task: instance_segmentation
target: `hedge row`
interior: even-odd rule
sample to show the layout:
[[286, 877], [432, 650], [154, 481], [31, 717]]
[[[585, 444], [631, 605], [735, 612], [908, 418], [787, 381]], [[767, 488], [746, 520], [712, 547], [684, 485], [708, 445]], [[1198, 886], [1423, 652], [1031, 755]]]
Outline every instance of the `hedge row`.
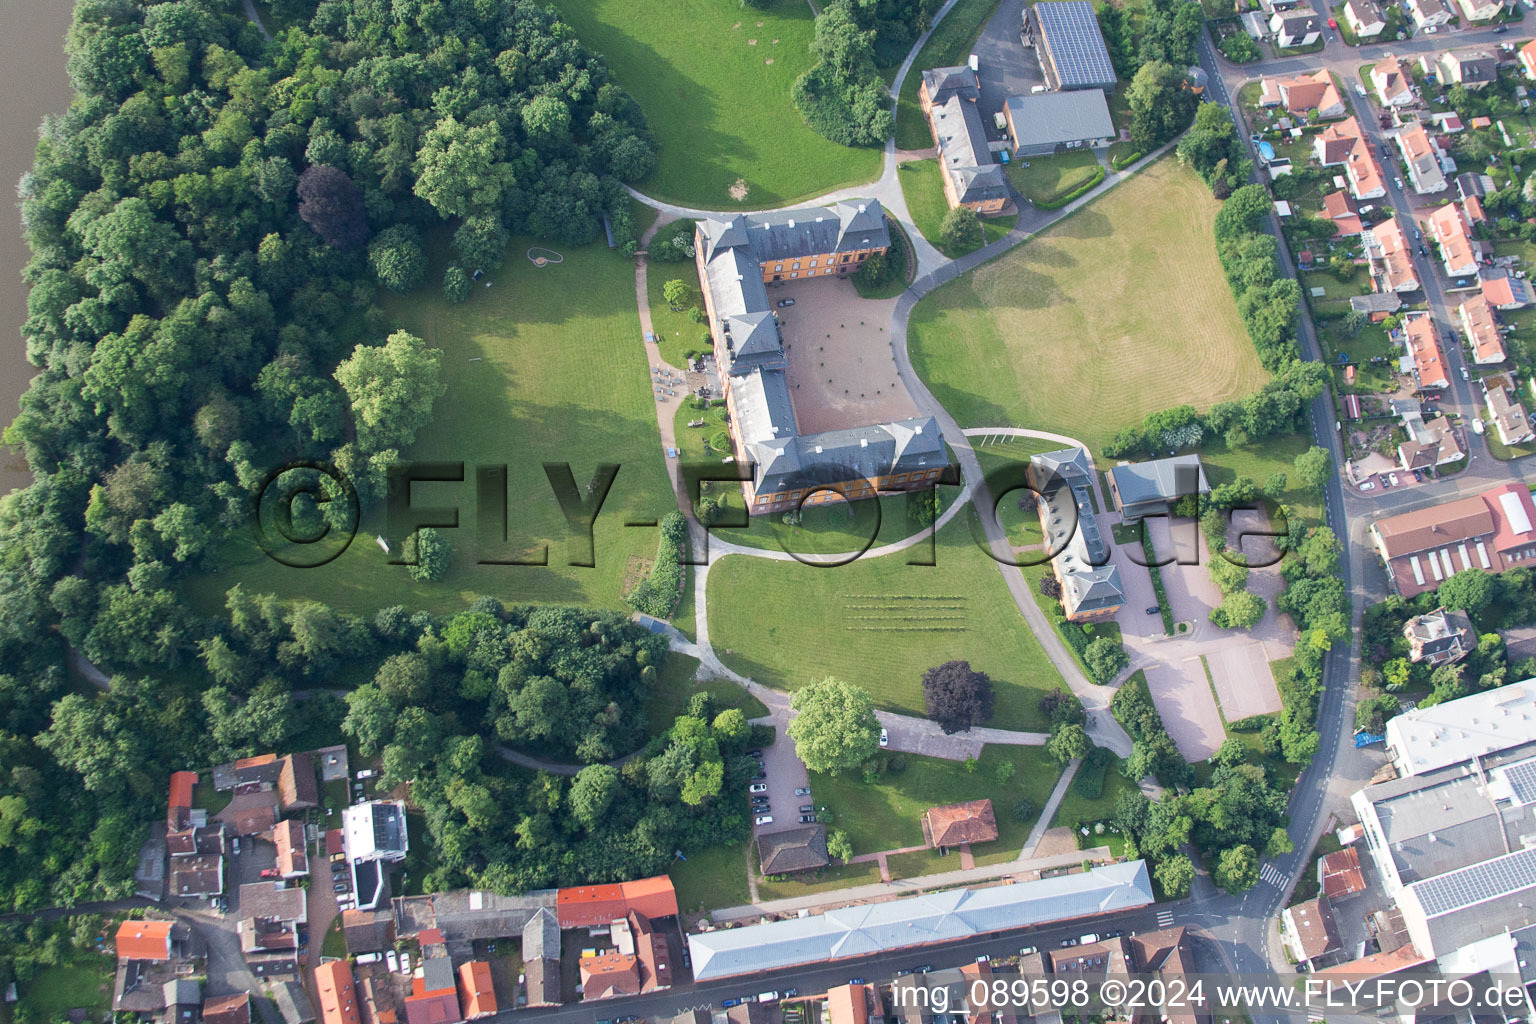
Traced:
[[1035, 207], [1042, 210], [1052, 210], [1061, 208], [1095, 188], [1104, 180], [1105, 172], [1103, 166], [1098, 166], [1092, 178], [1065, 195], [1054, 200], [1034, 203]]
[[649, 573], [625, 598], [626, 602], [639, 612], [661, 619], [670, 618], [679, 598], [683, 582], [681, 555], [682, 546], [687, 542], [687, 523], [681, 512], [674, 510], [663, 517], [660, 524], [661, 533], [656, 558]]

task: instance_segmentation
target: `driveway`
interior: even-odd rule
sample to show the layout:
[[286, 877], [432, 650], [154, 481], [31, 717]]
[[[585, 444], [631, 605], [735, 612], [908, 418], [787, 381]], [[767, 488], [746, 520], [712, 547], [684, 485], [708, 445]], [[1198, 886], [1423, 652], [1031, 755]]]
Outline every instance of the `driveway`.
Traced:
[[1023, 47], [1021, 40], [1022, 18], [1025, 0], [1003, 0], [993, 16], [984, 27], [972, 50], [979, 58], [980, 110], [990, 138], [996, 134], [992, 128], [992, 114], [1002, 109], [1006, 99], [1012, 96], [1029, 94], [1032, 86], [1044, 84], [1035, 49]]
[[753, 724], [766, 724], [776, 726], [776, 737], [774, 743], [762, 749], [764, 769], [767, 775], [765, 782], [768, 787], [769, 811], [774, 820], [771, 824], [757, 827], [755, 831], [770, 833], [799, 827], [799, 806], [812, 803], [812, 796], [795, 796], [794, 789], [809, 786], [809, 775], [804, 763], [796, 756], [793, 742], [787, 734], [785, 727], [789, 719], [789, 695], [754, 686], [753, 693], [770, 706], [770, 716], [751, 720]]

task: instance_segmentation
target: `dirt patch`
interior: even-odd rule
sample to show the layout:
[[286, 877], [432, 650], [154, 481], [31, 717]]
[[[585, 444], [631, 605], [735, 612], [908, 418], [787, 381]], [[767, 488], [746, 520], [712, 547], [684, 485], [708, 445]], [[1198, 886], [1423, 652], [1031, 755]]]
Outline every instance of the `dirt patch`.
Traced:
[[1032, 854], [1033, 857], [1042, 858], [1078, 851], [1077, 837], [1070, 827], [1053, 827], [1045, 830], [1040, 842]]
[[749, 188], [744, 178], [739, 178], [729, 187], [728, 192], [731, 198], [739, 202], [745, 200], [749, 192]]
[[764, 60], [766, 65], [771, 65], [775, 62], [773, 58], [768, 58]]
[[752, 38], [747, 40], [747, 44], [750, 46], [757, 46], [757, 39]]
[[638, 555], [631, 555], [628, 559], [623, 578], [621, 593], [628, 594], [646, 578], [651, 568], [653, 559]]

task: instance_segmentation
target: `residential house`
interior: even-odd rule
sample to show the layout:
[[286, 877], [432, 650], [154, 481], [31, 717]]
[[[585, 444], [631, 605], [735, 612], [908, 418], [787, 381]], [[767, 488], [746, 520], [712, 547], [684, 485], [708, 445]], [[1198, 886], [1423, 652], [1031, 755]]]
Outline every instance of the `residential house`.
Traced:
[[280, 981], [269, 986], [271, 999], [284, 1024], [311, 1024], [318, 1019], [308, 994], [297, 981]]
[[999, 833], [991, 800], [984, 799], [926, 809], [922, 817], [922, 828], [927, 847], [938, 849], [992, 841], [998, 838]]
[[1496, 309], [1507, 310], [1523, 308], [1536, 303], [1536, 292], [1528, 279], [1517, 276], [1507, 268], [1482, 266], [1477, 270], [1483, 297]]
[[1394, 290], [1390, 292], [1375, 292], [1359, 296], [1351, 296], [1350, 301], [1351, 309], [1367, 314], [1371, 322], [1379, 324], [1386, 316], [1396, 313], [1403, 305], [1401, 298]]
[[[1472, 90], [1480, 90], [1497, 80], [1497, 56], [1485, 50], [1474, 49], [1470, 50], [1448, 51], [1439, 54], [1438, 61], [1441, 81], [1447, 87], [1461, 85]], [[1499, 2], [1489, 3], [1484, 0], [1458, 0], [1462, 7], [1475, 6], [1491, 7], [1496, 14], [1503, 7]]]
[[170, 775], [167, 821], [167, 829], [172, 832], [185, 830], [193, 826], [192, 813], [193, 792], [198, 780], [198, 773], [189, 771], [178, 771]]
[[1417, 31], [1448, 24], [1454, 16], [1450, 7], [1442, 0], [1406, 0], [1407, 9]]
[[1111, 618], [1125, 602], [1125, 593], [1117, 566], [1110, 564], [1110, 554], [1095, 516], [1092, 492], [1095, 481], [1086, 452], [1078, 447], [1032, 456], [1027, 472], [1029, 486], [1039, 497], [1037, 509], [1047, 550], [1055, 552], [1050, 562], [1053, 574], [1059, 583], [1064, 617], [1073, 622], [1096, 621]]
[[1016, 156], [1024, 157], [1042, 156], [1074, 149], [1107, 146], [1115, 140], [1116, 134], [1104, 93], [1099, 90], [1079, 90], [1067, 92], [1049, 92], [1008, 97], [1003, 111]]
[[1277, 45], [1283, 48], [1289, 48], [1307, 46], [1317, 42], [1321, 37], [1322, 23], [1320, 18], [1310, 9], [1275, 13], [1269, 21], [1270, 32], [1274, 33]]
[[1434, 211], [1428, 219], [1430, 232], [1440, 249], [1442, 264], [1447, 277], [1451, 279], [1448, 285], [1450, 289], [1469, 287], [1466, 282], [1471, 281], [1471, 287], [1480, 287], [1477, 276], [1478, 260], [1483, 246], [1473, 238], [1462, 204], [1450, 203]]
[[1394, 216], [1362, 231], [1363, 250], [1367, 259], [1373, 284], [1377, 292], [1404, 293], [1418, 291], [1420, 286], [1414, 267], [1409, 242], [1398, 220]]
[[1293, 115], [1305, 115], [1315, 108], [1320, 119], [1330, 119], [1345, 116], [1346, 107], [1329, 71], [1324, 69], [1314, 73], [1290, 76], [1266, 77], [1261, 80], [1260, 105], [1267, 107], [1280, 106]]
[[1425, 421], [1418, 400], [1406, 399], [1394, 403], [1394, 409], [1402, 418], [1409, 438], [1398, 446], [1399, 463], [1405, 471], [1430, 471], [1462, 460], [1467, 456], [1454, 427], [1446, 416], [1441, 415]]
[[1518, 52], [1518, 59], [1527, 78], [1536, 79], [1536, 39], [1521, 46]]
[[1324, 197], [1323, 216], [1336, 224], [1336, 237], [1351, 237], [1359, 235], [1364, 228], [1358, 212], [1358, 204], [1348, 192], [1341, 190], [1329, 194]]
[[1510, 482], [1480, 493], [1378, 520], [1369, 527], [1370, 540], [1386, 566], [1393, 590], [1406, 599], [1435, 588], [1446, 578], [1459, 571], [1476, 567], [1495, 573], [1536, 560], [1536, 507], [1525, 484]]
[[946, 67], [923, 71], [918, 100], [938, 150], [945, 196], [950, 207], [967, 206], [979, 214], [999, 213], [1008, 202], [1010, 194], [1003, 168], [992, 156], [977, 103], [980, 93], [976, 73], [967, 67]]
[[638, 956], [610, 951], [592, 956], [582, 956], [580, 963], [580, 974], [583, 1001], [589, 1001], [641, 994], [640, 966]]
[[1449, 185], [1442, 168], [1442, 154], [1439, 144], [1425, 129], [1421, 123], [1415, 122], [1395, 132], [1395, 141], [1405, 163], [1410, 181], [1415, 191], [1421, 194], [1431, 194], [1445, 191]]
[[561, 1001], [560, 959], [561, 933], [558, 919], [550, 909], [541, 907], [522, 929], [522, 955], [524, 966], [527, 1006], [532, 1007], [560, 1005]]
[[276, 848], [276, 868], [281, 877], [290, 879], [303, 877], [309, 874], [308, 854], [304, 834], [304, 826], [298, 819], [288, 818], [277, 823], [273, 830], [273, 841]]
[[347, 952], [354, 956], [383, 951], [393, 948], [393, 915], [386, 911], [364, 911], [349, 909], [341, 913], [341, 930]]
[[248, 992], [239, 994], [208, 998], [203, 1001], [201, 1012], [203, 1024], [250, 1024], [250, 997]]
[[1357, 138], [1354, 144], [1349, 148], [1345, 163], [1346, 176], [1355, 199], [1364, 200], [1386, 196], [1386, 177], [1380, 165], [1363, 138]]
[[1506, 10], [1506, 5], [1500, 0], [1456, 0], [1461, 14], [1468, 22], [1489, 22], [1499, 17]]
[[169, 961], [174, 953], [173, 936], [174, 922], [162, 920], [136, 920], [130, 919], [121, 923], [115, 933], [114, 946], [119, 959], [147, 961]]
[[397, 993], [391, 979], [391, 975], [380, 963], [376, 962], [357, 971], [356, 984], [357, 997], [363, 1008], [364, 1024], [399, 1024], [400, 1018], [398, 996], [403, 993]]
[[285, 756], [281, 759], [278, 780], [279, 803], [283, 814], [319, 807], [319, 790], [314, 766], [307, 754], [299, 753]]
[[1362, 141], [1362, 134], [1356, 119], [1351, 117], [1336, 124], [1329, 125], [1313, 139], [1314, 158], [1325, 167], [1346, 164], [1351, 153]]
[[1420, 390], [1443, 389], [1449, 387], [1450, 381], [1432, 317], [1426, 312], [1406, 314], [1401, 320], [1406, 343], [1406, 361]]
[[1478, 293], [1460, 303], [1456, 309], [1461, 328], [1472, 349], [1473, 362], [1480, 365], [1489, 365], [1504, 362], [1506, 354], [1493, 306], [1483, 294]]
[[357, 899], [357, 910], [374, 910], [388, 898], [388, 865], [404, 860], [408, 851], [408, 833], [405, 809], [402, 801], [375, 800], [347, 806], [343, 811], [343, 837], [346, 858], [350, 869], [353, 890]]
[[1360, 862], [1358, 850], [1353, 847], [1347, 847], [1319, 858], [1317, 866], [1317, 879], [1323, 896], [1332, 902], [1363, 891], [1367, 888]]
[[[1375, 64], [1370, 71], [1370, 82], [1380, 101], [1385, 106], [1401, 107], [1415, 102], [1411, 77], [1395, 56], [1387, 56]], [[1441, 6], [1447, 22], [1450, 12]], [[1427, 3], [1439, 3], [1439, 0], [1420, 0]], [[1419, 0], [1409, 0], [1411, 4]]]
[[1118, 80], [1092, 4], [1087, 0], [1044, 0], [1026, 7], [1022, 26], [1025, 45], [1033, 46], [1046, 82], [1051, 90], [1112, 89]]
[[1381, 5], [1375, 0], [1347, 0], [1344, 10], [1345, 20], [1357, 37], [1367, 40], [1379, 35], [1386, 29], [1386, 21]]
[[1403, 633], [1409, 644], [1411, 663], [1426, 663], [1431, 668], [1460, 661], [1476, 649], [1478, 638], [1467, 615], [1461, 611], [1438, 607], [1432, 611], [1410, 618], [1403, 627]]
[[460, 963], [458, 983], [462, 1017], [466, 1020], [492, 1015], [499, 1012], [489, 963], [480, 959]]
[[1514, 386], [1508, 378], [1500, 375], [1482, 381], [1489, 417], [1502, 443], [1508, 446], [1524, 444], [1536, 438], [1531, 426], [1530, 420], [1522, 404], [1514, 396]]
[[765, 287], [771, 282], [854, 272], [872, 254], [886, 252], [891, 241], [881, 204], [871, 199], [818, 208], [704, 219], [696, 227], [696, 260], [732, 429], [734, 458], [750, 474], [741, 486], [750, 514], [768, 514], [809, 505], [874, 497], [881, 492], [932, 488], [948, 465], [944, 438], [934, 417], [922, 417], [808, 434], [799, 433], [782, 337]]
[[1494, 183], [1489, 175], [1471, 172], [1464, 172], [1457, 175], [1455, 181], [1459, 199], [1465, 199], [1474, 197], [1480, 200], [1489, 192], [1494, 190]]
[[652, 921], [678, 915], [676, 891], [669, 876], [661, 875], [621, 883], [560, 888], [557, 893], [556, 914], [561, 929], [585, 928], [610, 925], [616, 921], [623, 920], [633, 911], [637, 911]]
[[239, 887], [239, 919], [236, 926], [246, 964], [257, 977], [266, 977], [276, 974], [294, 974], [297, 969], [300, 932], [307, 921], [306, 889], [296, 885], [279, 888], [276, 882], [245, 883]]
[[1283, 942], [1293, 958], [1304, 967], [1311, 967], [1318, 961], [1339, 951], [1341, 947], [1329, 900], [1321, 896], [1287, 908], [1282, 912], [1281, 931]]
[[322, 1024], [362, 1024], [360, 1004], [356, 994], [350, 961], [345, 960], [330, 960], [322, 963], [314, 969], [316, 999], [318, 1003]]
[[1260, 7], [1265, 13], [1271, 15], [1278, 12], [1294, 10], [1300, 5], [1301, 0], [1260, 0]]
[[464, 1019], [459, 1002], [457, 981], [451, 960], [447, 956], [425, 957], [421, 964], [420, 972], [412, 978], [411, 994], [404, 999], [407, 1024], [458, 1024]]
[[824, 867], [831, 863], [826, 846], [826, 826], [818, 823], [772, 832], [759, 832], [756, 837], [760, 865], [764, 874], [781, 874]]
[[828, 1024], [867, 1024], [872, 1019], [878, 1020], [882, 1018], [884, 1009], [877, 986], [861, 982], [856, 984], [839, 985], [828, 989], [826, 1001], [827, 1018]]
[[1121, 462], [1111, 469], [1109, 475], [1110, 491], [1122, 520], [1128, 522], [1147, 516], [1172, 515], [1174, 506], [1180, 499], [1191, 495], [1209, 493], [1210, 489], [1199, 454], [1188, 454], [1135, 463]]

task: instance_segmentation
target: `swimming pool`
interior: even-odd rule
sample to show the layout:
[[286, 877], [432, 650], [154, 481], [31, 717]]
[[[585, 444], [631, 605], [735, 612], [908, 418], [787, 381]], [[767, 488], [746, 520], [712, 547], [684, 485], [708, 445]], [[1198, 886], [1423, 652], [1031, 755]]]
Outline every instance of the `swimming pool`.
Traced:
[[1262, 158], [1265, 162], [1269, 162], [1273, 160], [1275, 156], [1275, 152], [1271, 143], [1267, 141], [1260, 141], [1257, 148]]

